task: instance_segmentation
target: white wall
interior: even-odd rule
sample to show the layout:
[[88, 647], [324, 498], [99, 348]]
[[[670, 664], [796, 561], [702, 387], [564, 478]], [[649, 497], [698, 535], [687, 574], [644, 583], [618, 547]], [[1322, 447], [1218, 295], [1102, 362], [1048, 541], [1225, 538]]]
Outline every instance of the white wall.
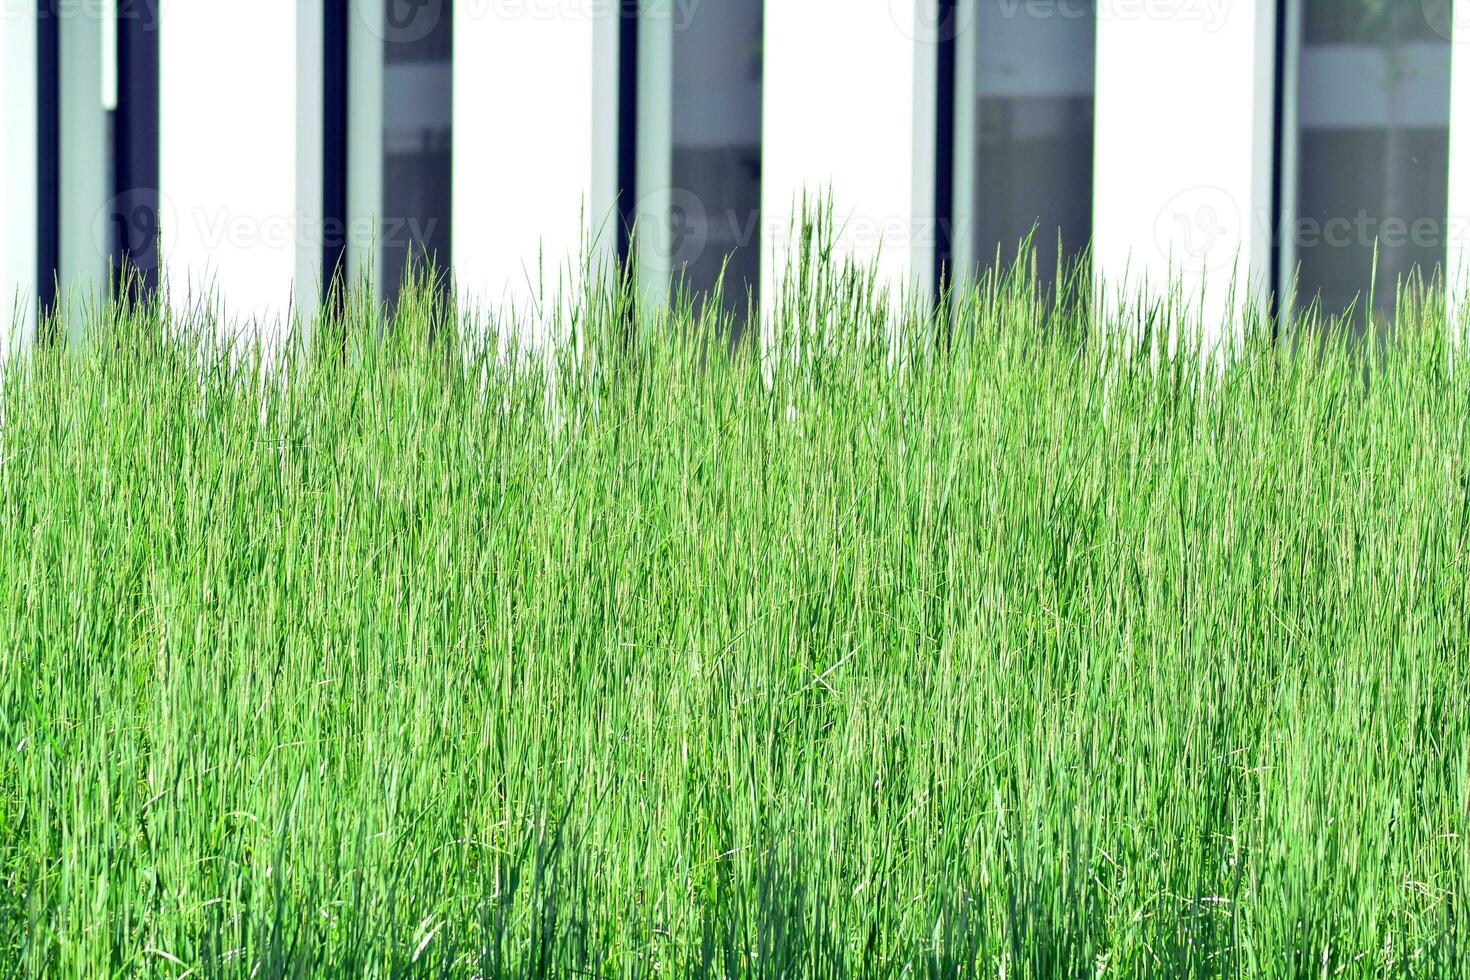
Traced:
[[1231, 285], [1264, 290], [1269, 280], [1275, 24], [1273, 0], [1204, 0], [1191, 4], [1099, 5], [1094, 234], [1097, 270], [1111, 300], [1120, 289], [1161, 296], [1173, 281], [1188, 296], [1200, 302], [1208, 331], [1222, 337], [1227, 321], [1226, 301]]
[[568, 4], [554, 0], [529, 0], [516, 4], [488, 4], [478, 0], [455, 0], [453, 187], [453, 260], [461, 299], [479, 312], [514, 310], [527, 316], [523, 327], [544, 329], [544, 318], [530, 311], [538, 301], [552, 302], [589, 236], [600, 232], [599, 246], [609, 255], [619, 233], [615, 211], [617, 62], [617, 24], [611, 3]]
[[933, 211], [933, 102], [935, 0], [771, 0], [766, 5], [762, 190], [766, 246], [762, 266], [762, 297], [774, 296], [773, 281], [786, 266], [789, 221], [804, 194], [830, 194], [846, 253], [863, 262], [877, 261], [880, 276], [889, 286], [927, 289], [931, 278], [935, 227]]
[[[166, 280], [172, 302], [182, 306], [190, 297], [217, 296], [225, 318], [236, 328], [257, 327], [271, 333], [286, 325], [300, 250], [320, 250], [320, 225], [298, 199], [298, 12], [295, 0], [254, 0], [250, 3], [222, 3], [217, 0], [173, 0], [166, 7], [161, 38], [161, 91], [160, 204]], [[315, 297], [315, 282], [302, 284], [303, 296]], [[319, 0], [301, 0], [319, 10]]]
[[36, 131], [36, 39], [34, 14], [7, 5], [0, 17], [0, 51], [3, 55], [4, 81], [0, 85], [0, 130], [4, 135], [4, 152], [0, 154], [0, 359], [17, 343], [25, 343], [33, 336], [36, 271]]

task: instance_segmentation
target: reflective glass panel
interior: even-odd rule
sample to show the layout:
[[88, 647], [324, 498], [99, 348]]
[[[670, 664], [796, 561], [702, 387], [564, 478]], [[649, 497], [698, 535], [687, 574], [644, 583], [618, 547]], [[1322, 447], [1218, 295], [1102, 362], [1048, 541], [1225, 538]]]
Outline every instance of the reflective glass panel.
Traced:
[[1450, 43], [1433, 25], [1421, 0], [1306, 0], [1301, 5], [1295, 105], [1296, 133], [1293, 211], [1286, 226], [1285, 276], [1299, 275], [1296, 304], [1300, 309], [1320, 300], [1323, 313], [1337, 315], [1352, 307], [1359, 326], [1365, 326], [1375, 244], [1379, 250], [1374, 316], [1381, 323], [1393, 317], [1396, 285], [1416, 271], [1428, 277], [1443, 269], [1447, 212]]
[[970, 257], [980, 267], [1014, 262], [1021, 242], [1033, 236], [1039, 277], [1048, 282], [1055, 281], [1059, 248], [1069, 261], [1085, 250], [1092, 234], [1096, 4], [1091, 0], [1036, 4], [1003, 0], [978, 0], [977, 16], [967, 25], [968, 13], [961, 7], [962, 43], [974, 44], [972, 78], [959, 80], [959, 97], [974, 99], [972, 133], [962, 136], [957, 179], [971, 182], [959, 200], [972, 202]]
[[387, 0], [384, 38], [383, 161], [383, 200], [379, 241], [384, 298], [396, 297], [408, 262], [431, 262], [440, 272], [449, 268], [452, 225], [451, 200], [453, 0]]
[[725, 304], [732, 313], [744, 313], [747, 293], [758, 290], [760, 249], [763, 0], [704, 0], [673, 19], [671, 132], [672, 154], [670, 214], [674, 268], [690, 289], [702, 295], [712, 290], [727, 260]]

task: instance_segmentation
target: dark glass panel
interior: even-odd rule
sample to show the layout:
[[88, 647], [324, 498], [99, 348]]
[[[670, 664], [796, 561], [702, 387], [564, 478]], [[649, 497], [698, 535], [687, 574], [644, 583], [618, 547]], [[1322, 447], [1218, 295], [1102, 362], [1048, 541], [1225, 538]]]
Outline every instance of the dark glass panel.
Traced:
[[760, 231], [763, 0], [705, 0], [673, 23], [672, 186], [678, 189], [670, 202], [674, 270], [681, 270], [687, 287], [701, 294], [712, 290], [727, 260], [725, 305], [732, 314], [744, 314], [747, 288], [754, 295], [759, 283]]
[[975, 84], [976, 134], [972, 149], [975, 213], [974, 258], [983, 268], [998, 259], [1003, 267], [1016, 259], [1019, 244], [1034, 233], [1039, 275], [1045, 281], [1055, 281], [1058, 245], [1069, 260], [1077, 257], [1090, 243], [1092, 221], [1096, 7], [1094, 3], [1050, 5], [1018, 4], [1004, 0], [980, 0], [975, 35], [979, 46]]
[[440, 271], [447, 270], [452, 260], [452, 106], [453, 0], [388, 0], [384, 49], [383, 212], [379, 231], [384, 296], [390, 300], [397, 295], [408, 263], [432, 262]]
[[1303, 5], [1297, 91], [1298, 129], [1295, 216], [1287, 230], [1298, 276], [1297, 306], [1301, 309], [1320, 299], [1324, 313], [1335, 315], [1354, 305], [1359, 326], [1367, 323], [1367, 293], [1373, 278], [1374, 248], [1379, 248], [1375, 316], [1386, 322], [1394, 314], [1395, 286], [1415, 274], [1431, 277], [1442, 270], [1446, 252], [1450, 43], [1433, 30], [1419, 0], [1309, 0]]

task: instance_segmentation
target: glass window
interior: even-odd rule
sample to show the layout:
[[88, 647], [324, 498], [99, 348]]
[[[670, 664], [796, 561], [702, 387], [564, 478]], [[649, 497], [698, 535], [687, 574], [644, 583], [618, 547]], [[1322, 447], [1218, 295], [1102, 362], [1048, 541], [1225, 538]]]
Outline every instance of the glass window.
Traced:
[[973, 274], [997, 262], [1004, 268], [1017, 258], [1021, 244], [1029, 238], [1035, 246], [1036, 270], [1043, 283], [1055, 282], [1059, 249], [1068, 262], [1077, 259], [1089, 245], [1092, 229], [1096, 0], [1031, 5], [1003, 0], [961, 0], [957, 36], [956, 228], [955, 259], [957, 267]]
[[116, 89], [111, 93], [111, 189], [109, 217], [112, 258], [117, 270], [127, 267], [130, 277], [117, 285], [152, 290], [158, 286], [159, 264], [158, 250], [160, 195], [160, 47], [161, 9], [152, 0], [118, 0], [115, 25]]
[[453, 0], [388, 0], [384, 34], [382, 216], [378, 231], [384, 298], [396, 297], [408, 263], [430, 263], [442, 273], [451, 264], [452, 106]]
[[1435, 32], [1422, 3], [1397, 0], [1297, 0], [1289, 28], [1288, 84], [1296, 89], [1288, 98], [1290, 126], [1285, 154], [1288, 220], [1284, 225], [1283, 280], [1289, 287], [1296, 277], [1295, 305], [1299, 310], [1319, 301], [1324, 314], [1338, 315], [1352, 308], [1359, 328], [1365, 327], [1375, 245], [1379, 253], [1373, 315], [1378, 324], [1392, 320], [1397, 285], [1417, 273], [1430, 278], [1442, 270], [1446, 253], [1450, 43]]
[[725, 272], [724, 304], [740, 331], [748, 295], [755, 298], [760, 276], [760, 244], [763, 0], [706, 0], [694, 5], [660, 5], [657, 14], [647, 7], [640, 28], [640, 112], [639, 209], [640, 263], [659, 291], [670, 281], [682, 284], [698, 297], [708, 295]]

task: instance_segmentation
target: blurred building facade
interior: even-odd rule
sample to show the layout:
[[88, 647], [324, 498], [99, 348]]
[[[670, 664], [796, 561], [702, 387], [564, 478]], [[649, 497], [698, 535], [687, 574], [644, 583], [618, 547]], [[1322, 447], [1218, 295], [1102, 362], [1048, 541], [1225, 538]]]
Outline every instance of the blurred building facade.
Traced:
[[1044, 285], [1078, 266], [1115, 289], [1199, 296], [1205, 316], [1225, 321], [1232, 296], [1280, 310], [1352, 311], [1360, 323], [1391, 319], [1399, 283], [1431, 296], [1456, 295], [1470, 216], [1470, 10], [1454, 0], [253, 0], [6, 0], [0, 38], [3, 54], [0, 269], [9, 341], [29, 342], [41, 314], [118, 289], [116, 269], [131, 266], [136, 286], [219, 306], [228, 317], [263, 326], [310, 314], [330, 282], [361, 274], [391, 303], [410, 265], [435, 266], [466, 308], [540, 312], [598, 262], [638, 261], [639, 287], [654, 300], [685, 293], [702, 304], [723, 276], [723, 304], [737, 324], [770, 297], [794, 242], [792, 223], [804, 199], [829, 201], [844, 254], [871, 266], [896, 295], [927, 297], [1024, 258]]

